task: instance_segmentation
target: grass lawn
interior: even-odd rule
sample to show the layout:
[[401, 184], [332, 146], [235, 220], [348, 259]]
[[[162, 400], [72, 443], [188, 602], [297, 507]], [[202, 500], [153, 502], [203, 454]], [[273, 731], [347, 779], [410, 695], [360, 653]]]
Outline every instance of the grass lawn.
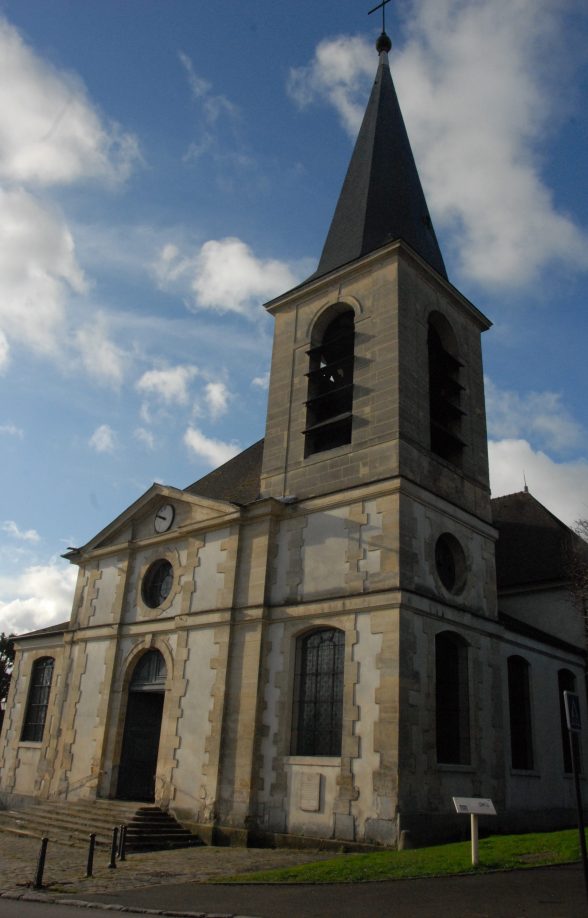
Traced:
[[403, 851], [382, 851], [364, 854], [343, 854], [324, 861], [288, 868], [263, 871], [221, 878], [214, 881], [224, 883], [353, 883], [393, 879], [438, 876], [524, 868], [574, 862], [580, 857], [578, 833], [576, 829], [555, 832], [505, 836], [491, 836], [479, 841], [479, 866], [474, 868], [471, 864], [471, 847], [469, 841]]

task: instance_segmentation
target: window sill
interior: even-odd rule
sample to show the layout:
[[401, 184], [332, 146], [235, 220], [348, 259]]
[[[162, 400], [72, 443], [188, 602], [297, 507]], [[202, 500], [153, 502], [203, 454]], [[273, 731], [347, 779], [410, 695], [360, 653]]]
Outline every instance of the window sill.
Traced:
[[437, 767], [438, 771], [446, 772], [469, 773], [473, 773], [475, 769], [472, 765], [468, 764], [468, 765], [456, 763], [437, 763]]
[[284, 757], [284, 763], [290, 765], [306, 765], [324, 767], [340, 767], [341, 761], [341, 756], [306, 756], [290, 755]]
[[525, 769], [519, 769], [511, 768], [510, 771], [511, 776], [516, 777], [522, 777], [541, 778], [541, 774], [534, 769], [527, 770]]
[[309, 465], [313, 463], [322, 461], [326, 458], [334, 458], [340, 455], [346, 455], [352, 451], [352, 443], [345, 443], [331, 448], [310, 453], [310, 454], [304, 457], [304, 464]]
[[37, 741], [19, 741], [18, 746], [20, 748], [39, 748], [42, 746], [43, 740]]

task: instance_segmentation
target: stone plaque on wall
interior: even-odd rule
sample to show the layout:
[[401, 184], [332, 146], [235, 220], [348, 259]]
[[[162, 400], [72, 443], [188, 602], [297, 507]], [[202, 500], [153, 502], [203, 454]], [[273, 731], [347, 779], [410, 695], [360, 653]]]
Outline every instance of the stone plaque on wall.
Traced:
[[309, 812], [318, 812], [320, 809], [320, 799], [321, 777], [320, 773], [302, 773], [300, 777], [299, 792], [299, 808], [304, 811]]

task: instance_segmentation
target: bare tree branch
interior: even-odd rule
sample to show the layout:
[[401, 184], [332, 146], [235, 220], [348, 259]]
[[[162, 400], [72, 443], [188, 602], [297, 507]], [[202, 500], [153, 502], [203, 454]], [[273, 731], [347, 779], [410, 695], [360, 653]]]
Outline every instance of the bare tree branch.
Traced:
[[576, 520], [573, 529], [576, 537], [570, 538], [566, 553], [566, 569], [569, 581], [569, 587], [572, 599], [575, 605], [584, 617], [586, 628], [588, 635], [588, 519]]

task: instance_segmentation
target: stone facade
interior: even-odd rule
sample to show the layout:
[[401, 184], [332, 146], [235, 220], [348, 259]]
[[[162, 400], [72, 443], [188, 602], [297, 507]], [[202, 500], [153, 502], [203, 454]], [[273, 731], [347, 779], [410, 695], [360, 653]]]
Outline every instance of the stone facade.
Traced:
[[[417, 209], [409, 235], [390, 236], [268, 304], [275, 328], [265, 440], [185, 490], [155, 485], [84, 547], [67, 555], [80, 570], [70, 623], [20, 638], [0, 746], [0, 802], [128, 796], [131, 729], [144, 747], [148, 790], [141, 793], [199, 828], [204, 837], [240, 841], [291, 835], [395, 846], [406, 831], [419, 843], [454, 835], [467, 828], [452, 806], [452, 796], [491, 796], [497, 809], [496, 829], [562, 825], [573, 820], [573, 788], [562, 749], [560, 688], [576, 685], [586, 723], [584, 626], [560, 579], [517, 587], [497, 591], [496, 538], [489, 488], [481, 339], [490, 322], [447, 281], [416, 174], [406, 137], [400, 150]], [[333, 368], [312, 356], [340, 317], [353, 329], [352, 417], [325, 412], [337, 439], [309, 440], [311, 406], [341, 385], [350, 363]], [[301, 743], [307, 699], [302, 690], [306, 642], [320, 635], [332, 642], [333, 663], [327, 689], [315, 689], [326, 670], [310, 676], [317, 722], [336, 726], [333, 742]], [[381, 62], [366, 119], [377, 121], [381, 105], [390, 106], [388, 125], [401, 119], [387, 69], [386, 42], [379, 47]], [[52, 680], [39, 736], [28, 741], [38, 660], [53, 660]], [[352, 175], [373, 159], [372, 130], [361, 130]], [[356, 189], [346, 182], [342, 195], [348, 202], [338, 213], [355, 213]], [[385, 227], [376, 195], [364, 218]], [[137, 678], [144, 660], [157, 661], [151, 680]], [[330, 233], [327, 261], [338, 260], [337, 232]], [[322, 378], [326, 392], [311, 395], [311, 374]], [[433, 251], [437, 271], [420, 256]], [[512, 698], [516, 671], [520, 698]]]
[[[116, 797], [130, 684], [135, 664], [148, 649], [157, 649], [165, 660], [166, 678], [154, 800], [201, 828], [207, 837], [245, 838], [289, 834], [394, 845], [404, 829], [418, 842], [446, 836], [459, 829], [451, 796], [492, 796], [499, 814], [496, 826], [562, 824], [573, 810], [573, 782], [562, 773], [561, 748], [551, 740], [559, 728], [558, 671], [566, 668], [583, 684], [582, 623], [561, 590], [504, 596], [504, 611], [537, 630], [535, 637], [509, 632], [499, 618], [487, 465], [479, 336], [487, 323], [468, 303], [398, 243], [340, 275], [269, 305], [276, 318], [276, 338], [259, 499], [242, 506], [156, 485], [73, 558], [80, 570], [71, 622], [62, 632], [35, 635], [20, 641], [0, 754], [3, 799]], [[325, 309], [343, 302], [355, 310], [357, 334], [357, 417], [352, 443], [305, 458], [301, 449], [306, 358], [316, 324]], [[341, 755], [296, 755], [291, 748], [296, 649], [299, 636], [326, 625], [345, 633]], [[446, 312], [456, 332], [464, 359], [468, 415], [463, 464], [459, 469], [430, 452], [428, 440], [426, 349], [428, 314]], [[470, 756], [466, 764], [437, 763], [435, 643], [437, 633], [457, 633], [467, 644]], [[531, 666], [534, 768], [525, 773], [509, 768], [508, 656], [521, 654]], [[20, 741], [32, 665], [46, 655], [56, 659], [43, 741]], [[468, 576], [458, 596], [444, 587], [434, 549], [442, 533], [450, 533], [463, 548]], [[142, 586], [150, 566], [161, 558], [170, 562], [174, 574], [167, 596], [155, 610], [146, 603]], [[174, 524], [163, 534], [154, 533], [153, 518], [164, 502], [174, 506]]]

